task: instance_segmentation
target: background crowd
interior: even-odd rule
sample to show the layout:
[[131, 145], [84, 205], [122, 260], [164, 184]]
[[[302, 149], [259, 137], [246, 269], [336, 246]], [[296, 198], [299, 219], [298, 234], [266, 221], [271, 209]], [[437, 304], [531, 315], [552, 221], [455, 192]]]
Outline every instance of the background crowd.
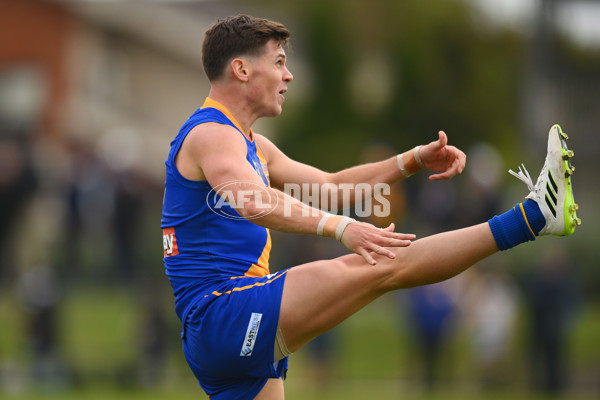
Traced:
[[[600, 154], [600, 33], [595, 22], [600, 18], [600, 2], [588, 0], [486, 1], [469, 0], [375, 1], [162, 1], [6, 0], [0, 4], [0, 393], [22, 398], [32, 393], [64, 394], [101, 386], [128, 391], [189, 386], [196, 399], [201, 394], [183, 362], [172, 295], [163, 269], [160, 224], [165, 160], [170, 142], [183, 122], [203, 101], [209, 87], [201, 69], [200, 48], [203, 33], [216, 18], [243, 12], [280, 21], [293, 31], [288, 65], [294, 76], [281, 117], [260, 122], [255, 129], [271, 138], [290, 156], [329, 171], [397, 153], [434, 139], [441, 128], [468, 156], [466, 173], [449, 182], [429, 182], [424, 172], [391, 188], [391, 215], [371, 221], [383, 227], [394, 221], [398, 230], [422, 236], [487, 220], [526, 194], [525, 186], [505, 172], [523, 161], [533, 176], [542, 165], [549, 126], [560, 122], [575, 153], [574, 191], [583, 225], [568, 239], [550, 238], [488, 260], [453, 280], [384, 297], [295, 355], [289, 372], [313, 392], [334, 396], [340, 386], [395, 393], [453, 388], [459, 393], [524, 390], [573, 397], [600, 395], [600, 282], [598, 232], [600, 191], [594, 166]], [[344, 247], [327, 239], [273, 233], [272, 270], [344, 254]]]

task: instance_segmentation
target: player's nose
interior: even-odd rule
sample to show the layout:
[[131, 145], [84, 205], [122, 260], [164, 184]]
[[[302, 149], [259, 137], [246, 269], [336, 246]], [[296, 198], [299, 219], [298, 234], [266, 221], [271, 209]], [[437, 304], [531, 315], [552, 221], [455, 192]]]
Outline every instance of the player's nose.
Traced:
[[283, 80], [287, 83], [291, 82], [294, 79], [292, 74], [286, 66], [283, 78]]

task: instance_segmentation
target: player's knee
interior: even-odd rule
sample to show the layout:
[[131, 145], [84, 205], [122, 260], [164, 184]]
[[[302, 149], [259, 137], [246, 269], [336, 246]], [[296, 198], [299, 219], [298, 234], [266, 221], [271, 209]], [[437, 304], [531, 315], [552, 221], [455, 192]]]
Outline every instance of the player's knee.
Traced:
[[405, 248], [399, 248], [395, 250], [396, 257], [392, 259], [387, 258], [378, 260], [378, 264], [381, 264], [382, 270], [382, 279], [380, 287], [384, 291], [391, 291], [415, 286], [411, 282], [411, 273], [414, 269], [415, 260], [410, 257], [410, 252]]

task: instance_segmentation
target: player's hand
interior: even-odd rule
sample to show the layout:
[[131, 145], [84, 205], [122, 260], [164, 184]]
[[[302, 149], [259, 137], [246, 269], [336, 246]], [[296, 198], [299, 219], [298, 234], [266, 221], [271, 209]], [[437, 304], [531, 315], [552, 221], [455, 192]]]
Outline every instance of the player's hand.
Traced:
[[404, 247], [409, 246], [416, 237], [414, 234], [397, 233], [393, 231], [395, 227], [393, 223], [386, 228], [382, 229], [378, 228], [371, 224], [360, 222], [355, 222], [348, 225], [342, 234], [341, 241], [348, 249], [362, 256], [370, 265], [375, 265], [376, 261], [373, 257], [372, 253], [383, 255], [391, 259], [395, 258], [395, 254], [388, 247]]
[[429, 180], [440, 180], [449, 179], [460, 173], [464, 170], [466, 162], [466, 154], [454, 146], [447, 145], [448, 141], [447, 135], [443, 131], [439, 131], [439, 139], [421, 147], [419, 153], [421, 160], [426, 168], [439, 173], [429, 176]]

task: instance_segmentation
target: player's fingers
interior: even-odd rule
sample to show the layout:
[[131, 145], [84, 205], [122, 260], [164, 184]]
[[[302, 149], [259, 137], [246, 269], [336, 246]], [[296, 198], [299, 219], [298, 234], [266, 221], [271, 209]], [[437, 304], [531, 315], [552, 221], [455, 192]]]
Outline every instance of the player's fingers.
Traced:
[[398, 233], [393, 236], [384, 236], [378, 239], [376, 239], [372, 242], [385, 247], [404, 247], [410, 244], [414, 240], [416, 239], [416, 235], [412, 234], [406, 234]]
[[461, 151], [459, 151], [459, 155], [458, 160], [459, 158], [459, 163], [458, 172], [461, 173], [462, 173], [466, 165], [466, 158], [467, 158], [465, 153]]
[[387, 247], [394, 247], [395, 240], [405, 241], [409, 241], [414, 240], [418, 237], [413, 233], [388, 232], [380, 232], [381, 240], [376, 243], [382, 244]]
[[411, 233], [398, 233], [396, 237], [397, 239], [411, 241], [416, 239], [416, 235]]
[[462, 172], [461, 167], [461, 163], [460, 161], [457, 157], [452, 164], [447, 170], [443, 172], [438, 174], [432, 175], [429, 178], [429, 180], [440, 180], [449, 179], [453, 177], [457, 174]]
[[452, 177], [448, 177], [441, 174], [435, 174], [437, 175], [432, 175], [427, 178], [431, 181], [444, 180], [450, 179]]
[[439, 138], [438, 139], [438, 148], [440, 148], [440, 149], [447, 145], [448, 141], [447, 135], [446, 135], [444, 131], [439, 131], [438, 134]]
[[414, 238], [412, 239], [391, 239], [386, 243], [385, 247], [405, 247], [409, 246]]
[[433, 180], [431, 181], [438, 180], [447, 180], [453, 178], [456, 174], [455, 172], [453, 173], [447, 171], [443, 173], [429, 176], [429, 180]]
[[376, 245], [371, 248], [374, 253], [385, 256], [391, 259], [394, 259], [396, 255], [391, 251], [385, 247], [377, 246]]
[[454, 161], [451, 169], [454, 173], [455, 174], [461, 174], [464, 167], [464, 161], [459, 157], [457, 157]]
[[363, 248], [362, 248], [357, 251], [357, 254], [361, 255], [365, 261], [371, 265], [375, 265], [376, 263], [375, 259], [370, 255], [370, 253]]

